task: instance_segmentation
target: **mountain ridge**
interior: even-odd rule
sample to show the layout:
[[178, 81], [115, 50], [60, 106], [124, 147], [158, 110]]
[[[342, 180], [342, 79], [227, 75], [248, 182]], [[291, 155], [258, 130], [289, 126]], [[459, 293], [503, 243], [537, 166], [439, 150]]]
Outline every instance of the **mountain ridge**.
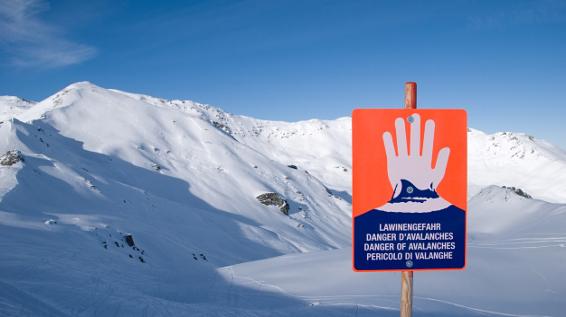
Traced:
[[[67, 107], [87, 96], [111, 94], [117, 98], [114, 105], [106, 105], [103, 100], [97, 103], [91, 103], [88, 107], [115, 107], [115, 111], [123, 111], [122, 103], [133, 103], [130, 99], [139, 101], [138, 107], [154, 106], [167, 111], [178, 111], [191, 116], [197, 116], [208, 122], [216, 129], [255, 150], [284, 165], [301, 165], [326, 184], [338, 192], [350, 192], [350, 179], [343, 174], [350, 175], [351, 118], [344, 117], [333, 120], [321, 120], [315, 119], [292, 122], [264, 120], [232, 114], [210, 105], [186, 100], [170, 100], [112, 89], [101, 88], [89, 82], [77, 82], [37, 103], [28, 110], [16, 113], [12, 116], [24, 121], [32, 121], [48, 115], [52, 110], [62, 106]], [[512, 186], [522, 188], [540, 198], [553, 202], [566, 202], [566, 194], [559, 189], [562, 185], [566, 186], [566, 173], [556, 173], [566, 168], [566, 151], [547, 142], [522, 133], [500, 132], [488, 134], [470, 127], [468, 134], [469, 152], [469, 198], [488, 185]], [[550, 188], [546, 188], [550, 182], [558, 184]], [[317, 151], [310, 151], [314, 143]], [[128, 113], [121, 113], [122, 117], [127, 118]], [[129, 98], [118, 98], [124, 96]]]

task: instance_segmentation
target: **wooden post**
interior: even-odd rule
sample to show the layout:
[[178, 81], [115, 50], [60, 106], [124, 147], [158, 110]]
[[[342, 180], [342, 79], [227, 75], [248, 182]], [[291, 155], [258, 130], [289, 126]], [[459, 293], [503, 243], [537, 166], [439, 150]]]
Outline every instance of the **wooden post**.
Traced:
[[[412, 317], [413, 286], [413, 271], [401, 271], [401, 288], [400, 311], [400, 317]], [[406, 82], [405, 85], [405, 109], [416, 109], [417, 107], [416, 103], [417, 99], [416, 96], [417, 88], [415, 82]]]
[[401, 290], [400, 313], [400, 317], [412, 317], [412, 310], [413, 288], [413, 271], [401, 271]]
[[415, 82], [406, 82], [405, 85], [405, 108], [408, 109], [416, 109], [417, 107], [417, 86]]

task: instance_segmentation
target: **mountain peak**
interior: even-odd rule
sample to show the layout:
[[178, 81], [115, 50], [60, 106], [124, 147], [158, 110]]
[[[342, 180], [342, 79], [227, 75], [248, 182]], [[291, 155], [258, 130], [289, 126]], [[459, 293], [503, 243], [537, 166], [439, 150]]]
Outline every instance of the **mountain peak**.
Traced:
[[102, 88], [88, 81], [80, 81], [71, 84], [64, 88], [63, 90], [79, 89], [90, 88]]

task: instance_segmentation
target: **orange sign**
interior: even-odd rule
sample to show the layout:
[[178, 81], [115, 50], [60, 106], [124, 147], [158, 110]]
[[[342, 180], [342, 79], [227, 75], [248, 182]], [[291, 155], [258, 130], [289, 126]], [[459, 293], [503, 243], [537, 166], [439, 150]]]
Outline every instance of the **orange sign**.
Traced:
[[401, 109], [358, 109], [353, 112], [352, 128], [353, 138], [353, 254], [354, 269], [358, 271], [441, 269], [462, 269], [465, 264], [465, 234], [467, 202], [467, 129], [466, 114], [465, 110]]

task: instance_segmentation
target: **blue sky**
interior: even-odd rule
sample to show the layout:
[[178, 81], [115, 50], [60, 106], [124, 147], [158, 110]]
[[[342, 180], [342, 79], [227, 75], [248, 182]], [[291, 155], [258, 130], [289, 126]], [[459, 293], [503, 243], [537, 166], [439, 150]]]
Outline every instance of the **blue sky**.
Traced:
[[0, 0], [0, 95], [14, 95], [40, 100], [73, 82], [87, 80], [101, 86], [169, 98], [189, 99], [215, 105], [231, 112], [267, 119], [294, 120], [348, 116], [354, 107], [396, 107], [402, 105], [404, 81], [415, 81], [419, 84], [418, 101], [421, 108], [467, 108], [471, 126], [486, 131], [521, 131], [540, 137], [566, 148], [566, 37], [566, 1], [467, 1], [463, 0], [441, 1], [78, 1]]

